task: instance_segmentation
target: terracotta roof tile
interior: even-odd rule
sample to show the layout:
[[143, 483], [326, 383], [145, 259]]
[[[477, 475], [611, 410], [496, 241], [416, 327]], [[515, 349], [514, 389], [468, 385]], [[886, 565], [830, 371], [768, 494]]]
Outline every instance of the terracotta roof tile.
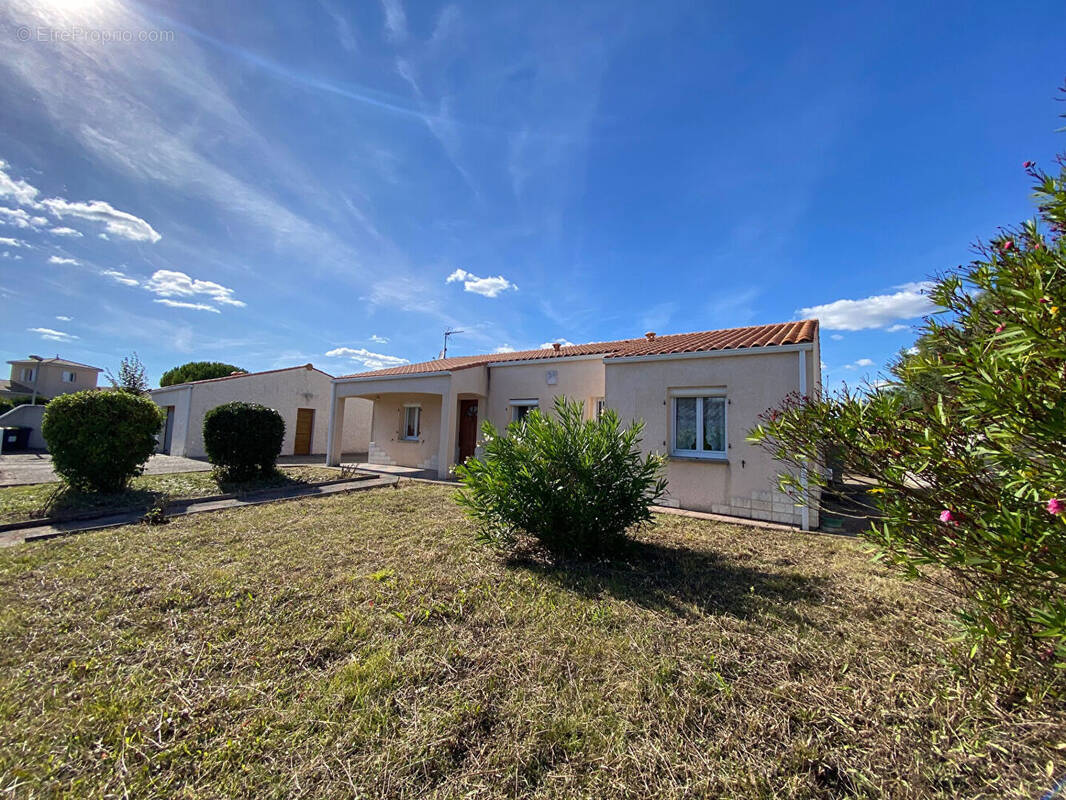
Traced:
[[607, 358], [636, 357], [668, 354], [787, 345], [814, 341], [817, 336], [818, 320], [811, 320], [689, 333], [592, 343], [553, 348], [446, 358], [342, 376], [341, 378], [379, 377], [453, 371], [495, 363], [531, 360], [545, 360], [586, 355], [601, 355]]

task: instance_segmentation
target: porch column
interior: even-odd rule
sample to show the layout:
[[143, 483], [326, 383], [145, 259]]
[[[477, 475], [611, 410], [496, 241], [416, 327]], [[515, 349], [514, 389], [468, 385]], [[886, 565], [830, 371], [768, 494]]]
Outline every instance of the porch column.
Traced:
[[438, 456], [438, 479], [447, 480], [455, 461], [455, 453], [457, 429], [457, 397], [453, 391], [442, 394], [441, 403], [442, 403], [441, 412], [440, 437]]
[[342, 460], [343, 430], [346, 398], [338, 396], [336, 383], [332, 388], [327, 434], [327, 453], [326, 464], [330, 466], [339, 466]]

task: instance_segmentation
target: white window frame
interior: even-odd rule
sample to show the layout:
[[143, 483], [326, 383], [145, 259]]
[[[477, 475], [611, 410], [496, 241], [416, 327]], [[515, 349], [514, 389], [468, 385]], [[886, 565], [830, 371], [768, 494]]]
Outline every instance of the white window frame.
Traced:
[[62, 371], [62, 382], [67, 383], [75, 383], [77, 379], [77, 374], [73, 371]]
[[[401, 440], [406, 441], [419, 441], [421, 434], [421, 404], [404, 404], [404, 414], [401, 432]], [[409, 414], [413, 411], [415, 415], [414, 423], [415, 433], [413, 437], [407, 435], [408, 423]]]
[[21, 376], [20, 380], [31, 382], [31, 383], [36, 381], [37, 370], [33, 367], [23, 367], [21, 371]]
[[605, 397], [596, 397], [593, 404], [594, 416], [593, 418], [597, 420], [601, 418], [603, 413], [607, 409]]
[[[510, 400], [511, 412], [511, 422], [518, 422], [523, 418], [532, 410], [539, 409], [539, 398], [533, 398], [529, 399], [514, 399]], [[518, 409], [522, 408], [527, 409], [520, 415]]]
[[[725, 392], [720, 390], [706, 389], [687, 389], [671, 391], [670, 414], [670, 455], [688, 458], [699, 458], [711, 460], [725, 460], [728, 456], [728, 412], [729, 402]], [[676, 401], [680, 398], [693, 398], [697, 399], [696, 418], [696, 449], [681, 449], [676, 447], [677, 423]], [[704, 439], [703, 410], [704, 398], [721, 400], [723, 404], [723, 450], [703, 450]]]

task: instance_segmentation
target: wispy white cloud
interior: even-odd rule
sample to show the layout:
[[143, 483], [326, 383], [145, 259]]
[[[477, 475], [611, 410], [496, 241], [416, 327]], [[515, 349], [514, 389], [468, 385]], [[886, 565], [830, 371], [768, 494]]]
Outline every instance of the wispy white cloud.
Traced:
[[80, 238], [84, 235], [75, 229], [68, 227], [54, 227], [48, 230], [49, 232], [54, 235], [73, 238]]
[[68, 257], [52, 256], [48, 259], [48, 263], [60, 265], [77, 265], [81, 263], [76, 259]]
[[517, 290], [517, 286], [501, 275], [483, 278], [461, 269], [457, 269], [446, 278], [446, 283], [459, 282], [463, 283], [465, 291], [479, 294], [486, 297], [495, 298], [502, 292], [506, 290]]
[[111, 269], [106, 269], [101, 274], [123, 285], [130, 286], [139, 286], [139, 281], [131, 277], [120, 271]]
[[800, 309], [800, 314], [805, 317], [818, 317], [823, 328], [852, 331], [871, 329], [886, 329], [901, 320], [918, 318], [934, 312], [935, 308], [927, 293], [932, 284], [925, 282], [913, 282], [894, 287], [898, 290], [891, 294], [876, 295], [857, 300], [844, 299], [825, 304]]
[[574, 346], [574, 343], [564, 338], [563, 338], [543, 343], [538, 347], [541, 349], [549, 349], [553, 348], [555, 344], [559, 344], [562, 347]]
[[391, 41], [400, 43], [407, 39], [407, 32], [406, 17], [401, 0], [381, 0], [384, 14], [384, 23], [386, 34]]
[[[162, 298], [184, 297], [195, 298], [207, 298], [217, 304], [244, 307], [246, 303], [233, 297], [234, 290], [212, 281], [195, 279], [183, 272], [168, 270], [157, 270], [143, 285], [145, 289]], [[156, 301], [174, 307], [218, 311], [216, 307], [200, 303], [184, 303]]]
[[26, 329], [30, 332], [38, 334], [46, 340], [61, 342], [69, 342], [78, 339], [78, 336], [54, 329], [41, 327], [37, 327]]
[[389, 338], [374, 334], [369, 337], [370, 341], [380, 344], [386, 344], [389, 342]]
[[0, 159], [0, 197], [10, 198], [20, 205], [38, 208], [36, 200], [39, 190], [24, 180], [18, 180], [11, 178], [7, 171], [9, 165], [4, 161]]
[[345, 358], [357, 363], [370, 370], [399, 366], [410, 362], [406, 359], [385, 354], [375, 353], [363, 348], [338, 347], [326, 352], [326, 356], [332, 358]]
[[842, 334], [836, 333], [832, 333], [829, 338], [835, 341], [840, 341], [845, 338]]
[[514, 352], [517, 350], [509, 344], [505, 344], [495, 348], [493, 351], [494, 353], [501, 354]]
[[45, 199], [41, 204], [57, 217], [62, 218], [70, 216], [104, 224], [107, 233], [135, 241], [157, 242], [163, 237], [146, 221], [130, 213], [116, 209], [107, 202], [98, 200], [86, 202], [70, 202], [60, 198]]
[[844, 365], [843, 369], [850, 370], [862, 369], [872, 367], [876, 364], [874, 361], [868, 358], [860, 358], [854, 362]]
[[25, 229], [28, 228], [36, 228], [45, 225], [48, 221], [46, 218], [29, 214], [25, 209], [19, 208], [0, 207], [0, 224], [6, 224]]
[[172, 299], [155, 299], [154, 302], [173, 308], [178, 308], [191, 310], [204, 311], [215, 313], [221, 313], [219, 309], [207, 304], [170, 300]]
[[0, 246], [19, 248], [26, 248], [31, 247], [26, 242], [21, 240], [7, 237], [0, 237]]
[[63, 315], [57, 315], [55, 318], [56, 320], [66, 322], [72, 321], [72, 317]]

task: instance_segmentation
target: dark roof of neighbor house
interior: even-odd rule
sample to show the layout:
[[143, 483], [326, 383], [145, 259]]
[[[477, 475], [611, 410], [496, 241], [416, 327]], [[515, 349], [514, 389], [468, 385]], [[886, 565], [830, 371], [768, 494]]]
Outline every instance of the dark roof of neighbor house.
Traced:
[[341, 376], [343, 378], [407, 375], [452, 371], [502, 362], [541, 360], [580, 356], [601, 355], [605, 358], [637, 357], [778, 346], [814, 342], [818, 331], [818, 322], [815, 318], [801, 321], [660, 336], [650, 333], [638, 339], [632, 339], [469, 356], [453, 357]]
[[6, 362], [12, 365], [37, 364], [47, 364], [93, 370], [97, 372], [103, 371], [103, 369], [89, 365], [60, 358], [61, 357], [49, 358], [44, 358], [30, 355], [27, 359], [13, 360]]
[[18, 396], [25, 395], [32, 395], [34, 391], [32, 387], [28, 387], [18, 382], [6, 379], [0, 379], [0, 394], [5, 395], [14, 395]]
[[222, 377], [192, 381], [171, 385], [150, 390], [151, 393], [170, 390], [183, 387], [237, 379], [292, 371], [295, 370], [312, 370], [320, 373], [332, 379], [332, 375], [314, 367], [312, 363], [286, 368], [254, 372], [238, 372]]

